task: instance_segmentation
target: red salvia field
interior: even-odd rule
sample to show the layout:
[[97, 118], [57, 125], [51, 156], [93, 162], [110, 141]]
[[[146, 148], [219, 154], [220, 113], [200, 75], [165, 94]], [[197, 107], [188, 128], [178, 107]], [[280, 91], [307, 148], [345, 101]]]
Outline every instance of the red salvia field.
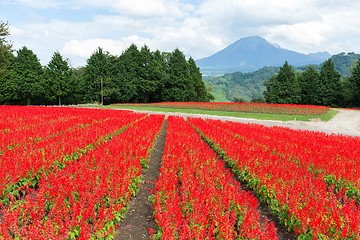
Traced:
[[[130, 201], [137, 192], [141, 183], [142, 172], [147, 169], [151, 152], [164, 120], [168, 123], [165, 146], [160, 172], [150, 199], [156, 228], [149, 230], [152, 239], [278, 239], [274, 222], [260, 219], [259, 204], [265, 202], [286, 230], [295, 232], [299, 239], [360, 239], [360, 149], [360, 138], [285, 128], [194, 118], [169, 117], [165, 120], [163, 115], [150, 115], [121, 110], [91, 109], [56, 107], [38, 107], [0, 106], [0, 239], [112, 239], [120, 222], [124, 217]], [[285, 114], [302, 114], [313, 115], [325, 113], [329, 108], [309, 106], [245, 104], [228, 104], [224, 106], [208, 103], [159, 103], [164, 107], [215, 109], [230, 111], [269, 111]]]
[[273, 225], [265, 223], [262, 232], [257, 209], [257, 199], [248, 192], [242, 191], [240, 185], [230, 177], [230, 171], [225, 171], [223, 162], [218, 159], [214, 151], [210, 150], [199, 134], [182, 118], [169, 116], [168, 127], [161, 174], [155, 188], [154, 206], [156, 223], [159, 227], [159, 233], [162, 239], [204, 239], [276, 239], [276, 231]]
[[[301, 239], [359, 239], [359, 232], [360, 210], [356, 203], [357, 199], [358, 184], [357, 171], [360, 154], [358, 149], [360, 138], [339, 136], [305, 131], [298, 131], [277, 127], [270, 128], [257, 125], [244, 124], [197, 119], [190, 119], [189, 122], [200, 131], [229, 164], [237, 176], [248, 182], [251, 187], [261, 196], [267, 200], [273, 210], [289, 229], [294, 229]], [[348, 145], [346, 143], [356, 143]]]
[[[160, 102], [162, 103], [139, 104], [129, 104], [132, 105], [143, 105], [154, 106], [164, 108], [192, 109], [210, 110], [221, 111], [240, 112], [259, 113], [276, 114], [293, 115], [314, 116], [324, 114], [329, 111], [330, 107], [321, 106], [305, 105], [279, 104], [255, 103], [244, 103], [204, 102]], [[128, 104], [121, 104], [124, 105], [130, 105]]]

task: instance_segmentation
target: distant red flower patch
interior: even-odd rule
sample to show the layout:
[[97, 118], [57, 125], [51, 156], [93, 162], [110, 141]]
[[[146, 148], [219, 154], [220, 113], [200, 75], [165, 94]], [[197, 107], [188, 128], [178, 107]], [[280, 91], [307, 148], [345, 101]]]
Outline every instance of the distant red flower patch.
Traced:
[[309, 105], [278, 104], [254, 103], [234, 103], [212, 102], [160, 102], [162, 103], [140, 104], [130, 104], [133, 105], [144, 105], [155, 106], [165, 108], [193, 109], [211, 110], [218, 111], [241, 112], [260, 113], [275, 114], [296, 115], [311, 116], [324, 114], [329, 111], [330, 107]]

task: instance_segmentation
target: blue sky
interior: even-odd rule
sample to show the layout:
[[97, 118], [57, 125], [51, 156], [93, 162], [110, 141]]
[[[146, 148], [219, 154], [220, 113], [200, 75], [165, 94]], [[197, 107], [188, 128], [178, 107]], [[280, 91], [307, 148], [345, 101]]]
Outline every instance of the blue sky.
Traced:
[[197, 59], [209, 56], [241, 38], [258, 35], [285, 48], [305, 53], [327, 51], [331, 54], [336, 54], [340, 52], [355, 52], [360, 53], [360, 1], [346, 0], [254, 0], [248, 1], [230, 0], [95, 0], [0, 0], [0, 21], [9, 21], [11, 35], [7, 38], [13, 43], [14, 50], [25, 46], [34, 51], [43, 65], [47, 64], [55, 51], [59, 51], [64, 57], [69, 59], [70, 63], [73, 67], [84, 66], [88, 57], [93, 53], [96, 48], [100, 47], [114, 55], [120, 55], [130, 44], [134, 43], [140, 47], [145, 44], [149, 46], [151, 50], [172, 51], [177, 47], [188, 56]]

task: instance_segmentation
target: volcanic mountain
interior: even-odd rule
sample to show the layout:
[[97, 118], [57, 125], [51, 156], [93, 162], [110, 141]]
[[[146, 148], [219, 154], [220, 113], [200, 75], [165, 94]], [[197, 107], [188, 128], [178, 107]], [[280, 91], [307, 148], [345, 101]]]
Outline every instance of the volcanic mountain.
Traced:
[[273, 44], [258, 36], [249, 37], [243, 38], [230, 45], [224, 49], [208, 57], [197, 60], [196, 63], [204, 75], [208, 74], [212, 75], [217, 74], [221, 74], [235, 72], [251, 72], [266, 66], [282, 66], [286, 61], [293, 66], [302, 66], [310, 64], [320, 64], [332, 56], [327, 52], [322, 52], [305, 54], [285, 49]]

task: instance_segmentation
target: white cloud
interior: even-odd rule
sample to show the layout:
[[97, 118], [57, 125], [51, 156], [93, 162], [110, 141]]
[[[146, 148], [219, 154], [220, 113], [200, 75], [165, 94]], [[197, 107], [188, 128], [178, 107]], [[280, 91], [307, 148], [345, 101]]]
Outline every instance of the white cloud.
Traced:
[[[201, 5], [198, 12], [201, 16], [202, 25], [207, 26], [212, 26], [206, 31], [218, 36], [222, 36], [222, 40], [228, 45], [242, 37], [258, 35], [289, 49], [303, 52], [326, 51], [336, 54], [341, 48], [334, 48], [335, 37], [340, 35], [344, 37], [356, 38], [360, 39], [360, 16], [356, 9], [360, 9], [360, 2], [347, 0], [343, 1], [335, 0], [331, 1], [327, 0], [293, 0], [289, 1], [281, 0], [256, 0], [248, 1], [226, 0], [208, 0]], [[359, 51], [359, 45], [352, 46]]]
[[89, 58], [94, 51], [99, 47], [109, 52], [113, 55], [120, 55], [125, 50], [132, 44], [136, 44], [139, 48], [145, 45], [150, 45], [151, 40], [137, 36], [138, 35], [132, 35], [134, 36], [125, 37], [120, 40], [106, 39], [96, 38], [92, 39], [80, 40], [82, 41], [76, 40], [72, 40], [65, 43], [63, 49], [62, 47], [61, 53], [72, 56], [78, 57]]
[[[5, 4], [40, 9], [43, 15], [46, 9], [75, 9], [80, 12], [84, 9], [84, 14], [90, 12], [94, 14], [76, 22], [64, 19], [55, 20], [48, 16], [41, 16], [39, 20], [35, 18], [11, 27], [11, 39], [16, 47], [24, 45], [37, 52], [41, 60], [46, 62], [54, 51], [59, 50], [63, 53], [77, 59], [77, 64], [85, 65], [85, 61], [98, 46], [115, 55], [121, 54], [130, 44], [134, 43], [140, 46], [147, 44], [152, 50], [171, 51], [178, 47], [188, 56], [192, 56], [196, 59], [208, 56], [222, 49], [242, 37], [259, 35], [274, 43], [278, 44], [282, 47], [306, 53], [320, 51], [328, 51], [333, 54], [343, 51], [351, 51], [360, 52], [360, 13], [360, 1], [346, 0], [254, 0], [250, 1], [228, 0], [135, 0], [131, 1], [125, 0], [24, 0], [5, 0]], [[32, 15], [36, 15], [38, 11], [31, 9]]]
[[166, 8], [161, 1], [157, 0], [135, 0], [131, 1], [125, 0], [119, 0], [115, 5], [115, 7], [119, 13], [122, 13], [126, 15], [132, 15], [144, 17], [148, 17], [161, 16], [166, 12]]

